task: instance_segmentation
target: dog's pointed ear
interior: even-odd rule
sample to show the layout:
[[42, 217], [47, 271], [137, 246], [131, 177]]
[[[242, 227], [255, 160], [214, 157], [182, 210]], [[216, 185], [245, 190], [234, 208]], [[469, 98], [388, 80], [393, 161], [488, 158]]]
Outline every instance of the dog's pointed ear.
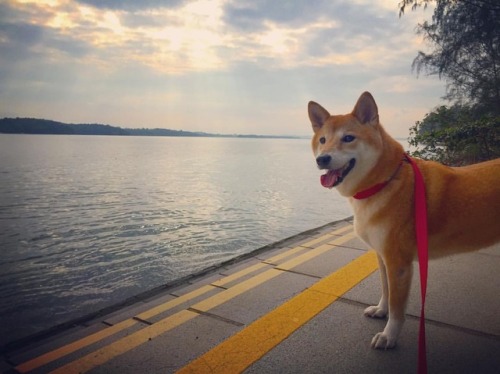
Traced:
[[359, 98], [353, 110], [352, 114], [363, 124], [368, 124], [375, 125], [379, 123], [378, 109], [374, 99], [372, 95], [368, 92], [364, 92]]
[[314, 132], [316, 132], [322, 127], [324, 123], [330, 116], [329, 112], [320, 105], [315, 102], [311, 101], [308, 104], [308, 113], [312, 126]]

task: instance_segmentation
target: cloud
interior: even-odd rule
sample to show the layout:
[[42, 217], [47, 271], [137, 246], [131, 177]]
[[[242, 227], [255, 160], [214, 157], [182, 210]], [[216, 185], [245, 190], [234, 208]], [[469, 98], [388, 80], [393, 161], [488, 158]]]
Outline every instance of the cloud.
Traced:
[[232, 38], [228, 39], [240, 47], [235, 55], [235, 59], [245, 60], [276, 68], [290, 68], [304, 66], [334, 66], [341, 67], [353, 64], [371, 69], [387, 65], [390, 60], [398, 59], [407, 49], [409, 43], [398, 36], [405, 34], [405, 23], [397, 21], [396, 7], [391, 10], [374, 6], [372, 2], [350, 1], [285, 2], [260, 1], [247, 2], [235, 1], [226, 4], [224, 8], [224, 21], [232, 27]]
[[118, 0], [78, 0], [80, 3], [93, 6], [98, 8], [105, 9], [117, 10], [132, 11], [156, 8], [174, 8], [187, 1], [185, 0]]
[[150, 10], [145, 12], [124, 12], [119, 15], [120, 21], [123, 26], [133, 29], [138, 28], [160, 28], [166, 25], [174, 26], [178, 27], [182, 27], [182, 22], [175, 17], [171, 16], [159, 11]]
[[[416, 79], [411, 75], [411, 62], [422, 42], [414, 33], [418, 15], [414, 12], [398, 19], [398, 10], [392, 1], [354, 0], [350, 1], [302, 0], [284, 2], [257, 0], [124, 1], [13, 0], [0, 3], [0, 104], [0, 114], [53, 118], [70, 122], [103, 122], [125, 126], [155, 126], [230, 133], [305, 134], [309, 132], [304, 106], [309, 100], [317, 100], [336, 113], [350, 111], [360, 92], [370, 89], [390, 116], [383, 123], [414, 123], [415, 111], [401, 112], [404, 105], [429, 109], [442, 93], [438, 80]], [[419, 98], [418, 104], [411, 101], [409, 97]]]
[[2, 23], [0, 26], [0, 32], [5, 44], [6, 43], [14, 43], [22, 47], [28, 47], [36, 44], [41, 41], [44, 32], [44, 28], [39, 26], [26, 23]]
[[266, 22], [270, 22], [292, 26], [303, 26], [317, 19], [322, 15], [324, 7], [328, 7], [329, 1], [323, 0], [295, 1], [248, 0], [246, 1], [230, 1], [224, 7], [224, 19], [227, 24], [238, 29], [255, 31], [266, 28]]
[[[46, 13], [43, 19], [27, 12], [27, 7], [17, 10], [32, 20], [29, 25], [35, 31], [45, 31], [40, 25], [45, 24], [46, 36], [44, 42], [47, 47], [61, 50], [78, 58], [92, 50], [92, 58], [102, 64], [116, 63], [125, 59], [135, 61], [166, 74], [180, 74], [196, 71], [222, 70], [244, 61], [275, 68], [291, 68], [301, 66], [348, 65], [363, 62], [371, 65], [383, 63], [382, 57], [377, 57], [377, 51], [382, 51], [402, 29], [390, 21], [391, 12], [366, 5], [361, 6], [350, 2], [308, 1], [280, 2], [259, 0], [249, 1], [198, 0], [189, 2], [146, 2], [84, 1], [69, 3], [59, 9], [39, 6]], [[384, 58], [395, 54], [388, 50], [378, 54]], [[150, 8], [160, 3], [169, 6], [162, 8]], [[103, 12], [93, 6], [103, 7]], [[175, 11], [168, 7], [176, 5]]]

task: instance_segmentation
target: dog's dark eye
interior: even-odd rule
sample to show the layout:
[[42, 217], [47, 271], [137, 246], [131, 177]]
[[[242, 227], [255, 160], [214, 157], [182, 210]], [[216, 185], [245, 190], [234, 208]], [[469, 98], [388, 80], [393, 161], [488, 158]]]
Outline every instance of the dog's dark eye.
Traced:
[[349, 143], [355, 140], [355, 136], [351, 135], [345, 135], [342, 139], [343, 142], [348, 143]]
[[321, 137], [319, 140], [319, 141], [321, 144], [325, 144], [326, 140], [325, 137]]

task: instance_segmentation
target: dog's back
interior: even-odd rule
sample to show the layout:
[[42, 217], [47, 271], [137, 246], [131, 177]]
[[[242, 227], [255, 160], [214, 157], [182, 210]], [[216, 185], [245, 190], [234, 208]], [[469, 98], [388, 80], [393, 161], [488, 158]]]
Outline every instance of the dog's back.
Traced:
[[473, 250], [488, 246], [500, 241], [500, 159], [498, 159], [469, 166], [453, 168], [429, 161], [417, 161], [424, 177], [427, 191], [430, 248], [432, 256], [439, 256], [451, 253]]

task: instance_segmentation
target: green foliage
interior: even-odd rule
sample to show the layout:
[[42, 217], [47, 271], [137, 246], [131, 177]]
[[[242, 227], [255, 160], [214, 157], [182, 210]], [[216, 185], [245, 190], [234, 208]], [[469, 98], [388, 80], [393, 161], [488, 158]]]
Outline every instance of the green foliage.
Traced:
[[[472, 104], [479, 108], [484, 112], [500, 115], [500, 2], [487, 0], [436, 0], [432, 21], [417, 25], [417, 33], [423, 36], [431, 48], [430, 52], [419, 52], [413, 63], [418, 73], [422, 71], [432, 75], [438, 75], [447, 82], [447, 99]], [[422, 2], [406, 0], [405, 3], [421, 4]]]
[[417, 33], [423, 36], [431, 48], [430, 52], [419, 52], [412, 64], [419, 74], [422, 70], [431, 75], [437, 75], [446, 81], [447, 85], [446, 99], [456, 103], [450, 107], [443, 106], [430, 113], [410, 129], [410, 145], [416, 149], [412, 154], [418, 157], [435, 160], [452, 165], [463, 165], [500, 157], [500, 2], [496, 0], [403, 0], [399, 3], [400, 15], [404, 14], [405, 8], [409, 6], [413, 10], [431, 3], [435, 4], [432, 21], [417, 25]]
[[400, 9], [400, 16], [403, 15], [405, 11], [407, 6], [411, 7], [412, 10], [416, 10], [419, 6], [424, 6], [424, 8], [427, 8], [428, 4], [429, 3], [434, 0], [402, 0], [398, 5]]
[[500, 157], [500, 117], [484, 116], [474, 119], [470, 108], [455, 105], [450, 108], [443, 106], [426, 115], [422, 121], [418, 121], [410, 130], [410, 146], [415, 148], [411, 155], [421, 158], [432, 159], [450, 165], [459, 166], [483, 161]]

